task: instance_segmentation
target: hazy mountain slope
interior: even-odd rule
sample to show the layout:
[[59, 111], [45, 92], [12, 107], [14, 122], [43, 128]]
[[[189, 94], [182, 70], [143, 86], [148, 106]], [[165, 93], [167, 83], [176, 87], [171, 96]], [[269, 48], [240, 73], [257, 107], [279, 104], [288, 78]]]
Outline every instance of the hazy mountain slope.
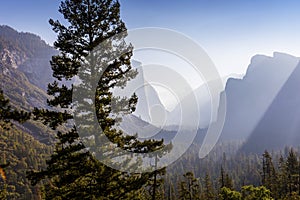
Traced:
[[[249, 136], [257, 125], [280, 90], [295, 68], [299, 61], [298, 58], [282, 53], [274, 53], [273, 57], [270, 57], [259, 55], [253, 57], [244, 78], [239, 80], [235, 79], [229, 79], [226, 86], [227, 108], [226, 119], [221, 138], [224, 140], [244, 140]], [[220, 98], [225, 98], [222, 94]]]
[[[191, 93], [189, 94], [181, 100], [169, 114], [167, 120], [167, 125], [170, 126], [177, 126], [181, 125], [185, 127], [189, 127], [191, 125], [189, 124], [181, 124], [183, 123], [181, 118], [182, 116], [182, 112], [184, 112], [188, 113], [188, 118], [193, 119], [198, 119], [200, 120], [199, 125], [200, 127], [204, 127], [208, 125], [211, 115], [211, 107], [210, 96], [209, 91], [206, 85], [202, 85]], [[198, 105], [198, 109], [194, 108], [188, 105], [196, 105], [194, 104]], [[182, 109], [187, 109], [183, 111]], [[192, 102], [196, 101], [195, 103]]]
[[[49, 62], [39, 62], [44, 59], [44, 52], [49, 52], [49, 49], [53, 49], [45, 44], [39, 37], [28, 33], [19, 33], [7, 26], [0, 26], [0, 87], [8, 98], [12, 106], [21, 109], [29, 111], [35, 107], [42, 108], [47, 108], [47, 101], [48, 97], [45, 91], [39, 87], [45, 85], [48, 77], [47, 73], [51, 71]], [[48, 138], [46, 141], [51, 130], [38, 123], [33, 121], [30, 121], [26, 123], [18, 126], [19, 130], [28, 133], [38, 139], [43, 140], [43, 142], [48, 143]], [[37, 72], [31, 73], [32, 67], [36, 68]], [[36, 84], [32, 84], [31, 80], [35, 80]], [[39, 66], [35, 65], [37, 63], [44, 64]], [[29, 63], [33, 61], [33, 65]], [[48, 57], [50, 57], [49, 53]]]
[[46, 90], [48, 83], [53, 81], [52, 75], [52, 71], [50, 65], [50, 60], [52, 56], [58, 53], [55, 49], [46, 44], [39, 36], [29, 33], [20, 33], [16, 31], [10, 27], [6, 26], [0, 26], [0, 60], [5, 63], [10, 65], [14, 68], [18, 68], [20, 71], [24, 73], [30, 82], [42, 89]]
[[126, 87], [131, 88], [130, 90], [136, 92], [136, 93], [138, 97], [138, 102], [136, 107], [136, 111], [133, 114], [150, 123], [154, 121], [151, 111], [151, 109], [155, 106], [159, 106], [164, 109], [165, 109], [163, 105], [160, 100], [159, 96], [156, 90], [149, 84], [145, 78], [144, 71], [144, 66], [140, 62], [133, 60], [132, 61], [132, 65], [138, 72], [138, 74], [136, 78], [129, 82], [128, 83]]
[[[212, 115], [212, 100], [211, 93], [209, 89], [208, 84], [203, 84], [195, 89], [189, 94], [182, 99], [180, 101], [171, 112], [168, 113], [167, 125], [170, 129], [174, 130], [181, 122], [181, 117], [182, 107], [187, 108], [188, 116], [189, 119], [199, 119], [199, 128], [207, 128], [212, 121], [213, 123], [216, 119], [215, 115], [215, 119], [211, 119]], [[221, 90], [221, 93], [225, 88], [225, 86], [228, 79], [233, 78], [240, 79], [244, 76], [237, 74], [231, 74], [222, 78], [221, 80], [224, 86]], [[209, 81], [210, 87], [214, 87], [218, 84], [220, 80]], [[217, 107], [215, 108], [217, 111], [219, 104], [219, 100], [220, 96], [218, 95], [214, 100]], [[196, 99], [196, 105], [199, 107], [196, 109], [188, 105], [193, 105], [192, 100]], [[180, 124], [185, 127], [189, 127], [189, 124]]]
[[300, 83], [300, 62], [287, 81], [282, 88], [268, 109], [256, 128], [254, 130], [249, 138], [240, 151], [249, 152], [262, 153], [265, 149], [273, 150], [277, 150], [282, 149], [287, 146], [294, 146], [298, 147], [300, 139], [300, 93], [299, 89]]

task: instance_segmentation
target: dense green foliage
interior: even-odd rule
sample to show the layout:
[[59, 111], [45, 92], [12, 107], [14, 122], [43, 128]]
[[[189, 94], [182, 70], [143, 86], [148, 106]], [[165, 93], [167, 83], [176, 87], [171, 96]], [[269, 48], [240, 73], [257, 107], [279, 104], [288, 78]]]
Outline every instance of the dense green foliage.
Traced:
[[6, 176], [6, 180], [0, 179], [0, 188], [4, 196], [6, 197], [1, 199], [39, 199], [40, 194], [39, 193], [38, 187], [34, 187], [30, 185], [29, 181], [26, 177], [26, 172], [33, 169], [37, 170], [45, 167], [45, 161], [49, 156], [51, 152], [51, 148], [46, 145], [42, 144], [37, 141], [31, 136], [19, 129], [14, 125], [8, 131], [0, 127], [0, 154], [1, 158], [0, 160], [2, 164], [8, 164], [8, 166], [3, 169]]
[[[219, 144], [211, 154], [206, 158], [201, 160], [197, 159], [190, 159], [195, 156], [189, 153], [183, 157], [180, 161], [169, 167], [166, 179], [169, 180], [164, 187], [165, 191], [165, 199], [169, 199], [168, 196], [173, 196], [173, 199], [190, 199], [191, 194], [196, 199], [282, 199], [296, 199], [300, 198], [300, 181], [299, 177], [300, 171], [300, 161], [299, 156], [294, 149], [287, 148], [282, 152], [274, 152], [271, 154], [266, 151], [263, 155], [249, 154], [243, 154], [239, 153], [230, 155], [223, 154], [220, 158], [218, 150], [235, 149], [232, 144], [223, 145]], [[179, 166], [182, 166], [182, 170], [191, 171], [185, 173], [182, 177]], [[171, 186], [175, 186], [175, 190], [170, 190]], [[183, 162], [187, 166], [183, 167]]]

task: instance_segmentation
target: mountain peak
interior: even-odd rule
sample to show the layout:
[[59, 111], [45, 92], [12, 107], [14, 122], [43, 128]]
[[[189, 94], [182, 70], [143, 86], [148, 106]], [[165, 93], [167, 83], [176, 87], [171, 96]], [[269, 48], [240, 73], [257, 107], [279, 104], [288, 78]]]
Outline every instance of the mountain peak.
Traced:
[[[25, 32], [20, 32], [11, 27], [7, 25], [0, 25], [0, 37], [1, 39], [11, 43], [22, 42], [24, 46], [25, 45], [29, 43], [36, 43], [40, 45], [38, 46], [49, 47], [50, 47], [41, 37], [33, 33]], [[28, 50], [26, 49], [21, 49], [24, 50]]]
[[0, 25], [0, 30], [5, 30], [7, 32], [18, 32], [16, 30], [11, 27], [7, 25]]
[[[299, 58], [285, 53], [278, 52], [274, 52], [272, 56], [268, 56], [260, 54], [258, 54], [252, 57], [250, 65], [249, 64], [245, 77], [244, 75], [244, 79], [246, 79], [250, 77], [262, 76], [266, 76], [271, 73], [274, 73], [271, 71], [277, 70], [278, 73], [284, 73], [288, 71], [290, 75], [291, 72], [299, 62]], [[289, 66], [288, 69], [287, 69], [283, 66]], [[261, 68], [259, 69], [256, 68]]]

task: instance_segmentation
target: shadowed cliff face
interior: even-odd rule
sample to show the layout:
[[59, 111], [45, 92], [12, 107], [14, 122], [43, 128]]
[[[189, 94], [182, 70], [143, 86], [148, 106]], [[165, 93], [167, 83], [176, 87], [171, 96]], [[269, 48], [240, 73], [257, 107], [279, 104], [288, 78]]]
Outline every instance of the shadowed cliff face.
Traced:
[[241, 151], [248, 152], [263, 153], [264, 150], [278, 150], [282, 149], [287, 146], [299, 146], [300, 138], [300, 72], [300, 63], [298, 65], [284, 85], [276, 96], [271, 104], [258, 124], [255, 128], [243, 147], [242, 147]]
[[[288, 55], [280, 53], [274, 53], [274, 57], [260, 56], [262, 55], [254, 56], [252, 59], [247, 72], [244, 78], [240, 80], [234, 79], [229, 79], [226, 86], [227, 106], [227, 110], [225, 123], [221, 138], [223, 140], [245, 140], [254, 130], [260, 121], [278, 93], [289, 78], [291, 74], [299, 62], [298, 58]], [[222, 94], [220, 98], [224, 98]]]

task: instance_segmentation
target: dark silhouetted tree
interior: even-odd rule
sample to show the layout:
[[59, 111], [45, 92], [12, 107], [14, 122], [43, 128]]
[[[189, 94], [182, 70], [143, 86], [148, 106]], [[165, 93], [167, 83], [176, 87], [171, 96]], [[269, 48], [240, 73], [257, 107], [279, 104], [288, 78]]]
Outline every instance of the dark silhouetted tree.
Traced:
[[286, 166], [288, 183], [288, 188], [289, 194], [292, 194], [294, 192], [298, 192], [299, 176], [299, 165], [297, 156], [293, 149], [292, 148], [289, 152], [286, 162]]
[[[61, 53], [51, 59], [51, 63], [53, 71], [53, 75], [57, 80], [48, 86], [48, 94], [52, 96], [48, 101], [49, 106], [56, 108], [52, 110], [34, 110], [35, 117], [57, 131], [57, 143], [53, 154], [47, 162], [47, 169], [37, 172], [27, 173], [33, 185], [45, 179], [47, 180], [44, 185], [45, 199], [140, 199], [140, 190], [148, 181], [149, 177], [153, 177], [153, 172], [138, 174], [123, 172], [111, 168], [103, 164], [94, 157], [94, 153], [109, 158], [115, 155], [114, 149], [117, 147], [130, 152], [141, 153], [152, 152], [163, 147], [163, 141], [146, 140], [142, 142], [137, 140], [137, 136], [124, 135], [122, 131], [116, 129], [115, 127], [119, 122], [120, 116], [134, 112], [137, 101], [136, 95], [126, 98], [115, 97], [112, 90], [118, 87], [124, 87], [128, 81], [134, 78], [138, 72], [132, 69], [130, 61], [132, 54], [133, 47], [125, 43], [126, 27], [120, 17], [120, 5], [118, 1], [112, 0], [66, 0], [61, 3], [59, 10], [66, 20], [64, 24], [51, 19], [50, 23], [58, 36], [57, 41], [53, 44]], [[92, 105], [96, 113], [96, 118], [87, 112], [82, 116], [92, 122], [96, 121], [101, 128], [101, 132], [91, 124], [87, 124], [88, 128], [78, 125], [72, 126], [73, 115], [69, 111], [74, 108], [83, 112]], [[82, 82], [76, 87], [77, 92], [83, 91], [89, 101], [77, 103], [72, 100], [74, 89], [73, 85], [76, 76]], [[101, 141], [106, 136], [114, 146], [104, 145]], [[84, 146], [82, 139], [95, 144], [88, 149]], [[82, 128], [87, 136], [79, 138], [78, 132]], [[126, 167], [139, 167], [138, 162], [133, 166], [128, 162]], [[104, 43], [107, 49], [99, 48], [99, 46]], [[117, 57], [111, 55], [116, 55], [120, 52], [124, 52]], [[117, 110], [112, 110], [114, 105]], [[81, 68], [85, 68], [79, 73]]]
[[272, 191], [274, 197], [279, 198], [278, 189], [277, 176], [275, 168], [273, 164], [272, 158], [268, 151], [265, 151], [263, 155], [263, 169], [262, 184], [271, 191]]
[[14, 121], [22, 123], [29, 119], [31, 114], [27, 112], [23, 111], [18, 111], [17, 109], [13, 109], [9, 103], [9, 101], [7, 98], [6, 99], [2, 90], [0, 90], [0, 125], [5, 129], [9, 129], [10, 124], [11, 126], [11, 121]]

